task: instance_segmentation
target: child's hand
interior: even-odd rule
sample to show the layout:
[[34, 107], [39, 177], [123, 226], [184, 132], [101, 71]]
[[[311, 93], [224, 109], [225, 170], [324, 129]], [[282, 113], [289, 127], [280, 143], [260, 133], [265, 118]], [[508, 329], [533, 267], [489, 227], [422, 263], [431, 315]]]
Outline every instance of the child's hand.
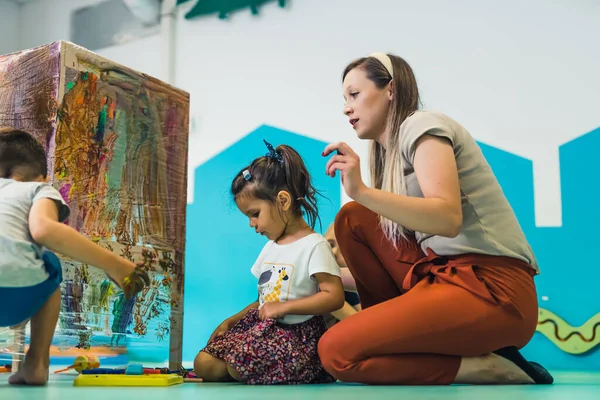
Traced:
[[209, 342], [218, 337], [221, 336], [231, 329], [231, 323], [228, 321], [230, 320], [226, 320], [220, 324], [215, 330], [212, 334], [209, 339]]
[[276, 319], [284, 317], [287, 313], [286, 304], [279, 302], [265, 302], [259, 309], [259, 317], [261, 320], [272, 319]]
[[133, 297], [143, 290], [145, 287], [150, 285], [150, 278], [147, 272], [142, 269], [142, 265], [138, 264], [130, 275], [124, 279], [122, 289], [127, 299]]
[[136, 265], [119, 257], [120, 264], [116, 264], [110, 267], [115, 271], [107, 272], [108, 277], [123, 291], [126, 299], [132, 298], [146, 287], [150, 285], [150, 278], [147, 272], [142, 269], [143, 264], [139, 263]]

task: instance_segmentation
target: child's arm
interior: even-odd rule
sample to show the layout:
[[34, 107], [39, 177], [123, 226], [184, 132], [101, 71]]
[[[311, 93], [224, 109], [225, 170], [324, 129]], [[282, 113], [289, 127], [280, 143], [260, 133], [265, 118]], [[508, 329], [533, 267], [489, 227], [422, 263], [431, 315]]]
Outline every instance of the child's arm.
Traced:
[[357, 292], [357, 289], [355, 280], [350, 271], [348, 268], [341, 268], [341, 276], [343, 285], [345, 290], [348, 291], [353, 292]]
[[104, 271], [122, 287], [124, 282], [135, 270], [135, 264], [93, 243], [71, 227], [58, 222], [58, 208], [54, 199], [42, 198], [33, 203], [29, 217], [29, 227], [32, 238], [42, 246], [78, 261], [97, 267]]
[[348, 317], [357, 313], [358, 311], [347, 302], [345, 302], [343, 307], [340, 309], [336, 311], [331, 312], [331, 313], [336, 319], [340, 321]]
[[257, 309], [259, 305], [258, 301], [252, 303], [238, 313], [227, 319], [226, 321], [229, 321], [230, 326], [234, 325], [246, 316], [251, 309]]
[[260, 309], [260, 319], [279, 318], [289, 314], [298, 315], [320, 315], [338, 310], [343, 307], [345, 300], [343, 287], [341, 279], [337, 276], [326, 273], [318, 273], [314, 275], [319, 285], [319, 292], [313, 295], [298, 299], [281, 302], [269, 302], [264, 304]]
[[257, 301], [252, 303], [245, 308], [243, 310], [222, 322], [215, 330], [209, 338], [209, 342], [228, 331], [238, 322], [245, 317], [250, 310], [258, 308], [259, 303]]

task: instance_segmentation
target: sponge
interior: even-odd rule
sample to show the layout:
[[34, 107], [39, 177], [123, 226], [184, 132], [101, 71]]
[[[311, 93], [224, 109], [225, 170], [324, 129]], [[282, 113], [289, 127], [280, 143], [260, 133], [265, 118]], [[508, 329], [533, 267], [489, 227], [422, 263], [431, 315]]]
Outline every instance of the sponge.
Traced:
[[143, 375], [144, 373], [144, 369], [142, 364], [136, 363], [132, 363], [130, 364], [129, 364], [125, 372], [126, 375]]

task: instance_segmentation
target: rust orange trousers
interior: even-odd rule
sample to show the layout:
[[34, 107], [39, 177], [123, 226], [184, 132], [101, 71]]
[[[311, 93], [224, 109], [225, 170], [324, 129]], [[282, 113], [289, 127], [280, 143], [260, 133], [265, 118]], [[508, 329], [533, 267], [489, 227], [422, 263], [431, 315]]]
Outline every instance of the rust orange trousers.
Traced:
[[425, 255], [414, 239], [406, 242], [396, 250], [385, 237], [379, 227], [377, 214], [353, 202], [345, 205], [336, 217], [335, 232], [339, 247], [356, 282], [363, 310], [333, 326], [319, 341], [319, 354], [325, 369], [340, 381], [371, 384], [408, 385], [445, 385], [453, 382], [459, 369], [462, 357], [481, 356], [507, 346], [523, 348], [534, 335], [538, 317], [537, 295], [533, 279], [535, 272], [530, 265], [514, 258], [471, 254], [449, 257], [438, 256], [429, 249]]

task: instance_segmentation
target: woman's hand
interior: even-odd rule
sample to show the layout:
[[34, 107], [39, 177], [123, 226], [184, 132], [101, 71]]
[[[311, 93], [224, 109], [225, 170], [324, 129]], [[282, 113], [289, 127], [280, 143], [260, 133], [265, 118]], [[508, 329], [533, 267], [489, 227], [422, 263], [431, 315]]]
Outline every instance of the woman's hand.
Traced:
[[365, 191], [368, 187], [362, 182], [360, 167], [360, 157], [345, 143], [341, 142], [327, 145], [322, 154], [324, 157], [337, 150], [337, 153], [328, 162], [326, 166], [326, 174], [335, 178], [335, 172], [340, 171], [342, 184], [347, 195], [354, 200], [357, 200], [361, 193]]
[[265, 302], [259, 309], [259, 318], [262, 320], [283, 318], [287, 313], [286, 307], [285, 303], [277, 302]]

